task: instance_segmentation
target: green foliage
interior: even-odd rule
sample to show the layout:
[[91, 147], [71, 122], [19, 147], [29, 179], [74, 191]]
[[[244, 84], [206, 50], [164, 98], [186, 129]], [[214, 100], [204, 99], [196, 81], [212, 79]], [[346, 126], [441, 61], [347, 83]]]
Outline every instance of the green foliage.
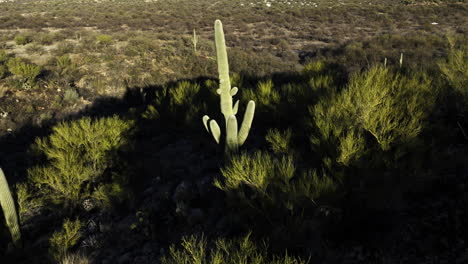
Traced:
[[[239, 105], [239, 100], [233, 106], [233, 101], [232, 97], [237, 94], [238, 90], [237, 86], [231, 89], [231, 84], [229, 74], [229, 67], [224, 35], [222, 24], [220, 20], [215, 20], [215, 41], [216, 47], [220, 87], [217, 92], [220, 96], [220, 101], [221, 111], [225, 118], [226, 130], [226, 142], [225, 149], [226, 153], [236, 152], [240, 146], [242, 146], [248, 136], [255, 111], [255, 102], [251, 100], [248, 104], [240, 130], [238, 130], [236, 114], [237, 114]], [[202, 119], [205, 127], [208, 132], [212, 134], [216, 142], [219, 144], [221, 132], [217, 123], [214, 119], [210, 119], [206, 114]]]
[[17, 196], [18, 201], [19, 215], [21, 223], [24, 223], [26, 220], [29, 212], [39, 207], [43, 206], [42, 200], [38, 199], [36, 199], [30, 189], [27, 183], [18, 183], [20, 184], [16, 184]]
[[25, 45], [33, 41], [30, 35], [26, 34], [21, 34], [16, 36], [15, 36], [14, 40], [17, 45]]
[[223, 180], [215, 179], [214, 185], [229, 194], [230, 199], [239, 200], [241, 206], [248, 206], [244, 209], [251, 208], [255, 214], [259, 214], [263, 217], [271, 217], [285, 209], [291, 210], [305, 206], [304, 199], [311, 201], [323, 198], [333, 198], [333, 195], [337, 193], [339, 186], [337, 182], [323, 173], [319, 174], [315, 171], [311, 171], [306, 173], [298, 173], [294, 160], [291, 155], [286, 155], [279, 158], [265, 152], [258, 151], [251, 155], [247, 154], [242, 154], [231, 157], [230, 161], [221, 171], [223, 176]]
[[69, 219], [65, 219], [63, 226], [61, 231], [55, 232], [49, 240], [50, 246], [49, 253], [54, 260], [59, 261], [65, 257], [69, 251], [69, 250], [73, 248], [81, 238], [81, 230], [80, 230], [83, 226], [79, 218], [73, 221]]
[[36, 82], [36, 78], [38, 77], [42, 70], [42, 67], [34, 64], [25, 62], [25, 61], [20, 58], [12, 58], [8, 60], [7, 65], [9, 72], [10, 72], [16, 76], [19, 77], [22, 82], [27, 84], [32, 85]]
[[450, 48], [448, 57], [447, 61], [438, 63], [440, 69], [454, 90], [464, 97], [467, 106], [468, 104], [468, 45], [464, 44], [457, 48], [454, 37], [448, 37]]
[[273, 152], [279, 154], [286, 154], [290, 152], [291, 148], [291, 143], [292, 131], [290, 128], [282, 132], [277, 129], [270, 129], [267, 134], [266, 137], [267, 142], [270, 144], [270, 147]]
[[9, 57], [5, 50], [0, 50], [0, 64], [3, 64], [7, 62], [9, 58]]
[[192, 83], [188, 81], [180, 81], [182, 82], [178, 82], [176, 86], [169, 89], [169, 92], [171, 100], [171, 104], [175, 106], [179, 106], [189, 104], [191, 104], [195, 96], [199, 93], [200, 89], [200, 85], [196, 83]]
[[247, 89], [243, 95], [243, 99], [250, 98], [258, 104], [262, 108], [270, 109], [274, 109], [277, 104], [279, 103], [280, 99], [280, 95], [278, 91], [274, 89], [273, 83], [271, 79], [259, 82], [255, 90]]
[[115, 116], [96, 120], [86, 117], [75, 121], [60, 123], [53, 128], [53, 133], [46, 138], [37, 139], [34, 146], [38, 151], [46, 156], [48, 161], [48, 165], [34, 167], [28, 170], [29, 178], [49, 200], [56, 203], [74, 206], [78, 205], [81, 199], [92, 194], [93, 188], [89, 185], [98, 182], [106, 168], [110, 168], [115, 160], [116, 151], [128, 142], [126, 137], [133, 126], [133, 122], [123, 120]]
[[270, 257], [267, 250], [268, 246], [265, 242], [259, 247], [250, 239], [250, 233], [243, 238], [231, 240], [221, 239], [216, 240], [213, 248], [209, 249], [207, 241], [203, 236], [198, 240], [195, 236], [185, 237], [182, 240], [182, 249], [178, 249], [174, 246], [170, 246], [170, 255], [161, 258], [162, 264], [247, 264], [303, 264], [307, 263], [299, 258], [286, 255], [284, 256], [276, 256]]
[[113, 42], [113, 40], [112, 36], [108, 35], [97, 35], [96, 37], [96, 41], [98, 45], [106, 47], [110, 46]]
[[76, 63], [74, 63], [70, 57], [71, 56], [65, 55], [57, 57], [56, 56], [55, 63], [57, 68], [57, 72], [59, 76], [69, 74], [75, 71], [76, 71], [77, 67]]
[[[325, 157], [331, 158], [339, 163], [348, 166], [363, 157], [375, 141], [381, 150], [387, 151], [395, 147], [400, 147], [411, 142], [421, 133], [425, 119], [430, 113], [435, 102], [437, 91], [433, 89], [430, 78], [424, 74], [416, 74], [408, 76], [392, 73], [387, 69], [377, 66], [363, 73], [354, 75], [351, 79], [348, 87], [340, 93], [332, 92], [316, 105], [309, 108], [313, 119], [312, 126], [316, 131], [309, 137], [313, 149]], [[373, 140], [368, 139], [369, 134]]]
[[11, 234], [12, 240], [14, 244], [17, 248], [21, 247], [21, 236], [18, 219], [17, 213], [14, 201], [7, 181], [2, 169], [0, 167], [0, 202], [6, 222], [7, 227], [8, 227]]
[[65, 89], [63, 97], [63, 102], [67, 104], [72, 104], [76, 102], [79, 98], [79, 94], [77, 93], [75, 89], [71, 88], [66, 88], [68, 89]]

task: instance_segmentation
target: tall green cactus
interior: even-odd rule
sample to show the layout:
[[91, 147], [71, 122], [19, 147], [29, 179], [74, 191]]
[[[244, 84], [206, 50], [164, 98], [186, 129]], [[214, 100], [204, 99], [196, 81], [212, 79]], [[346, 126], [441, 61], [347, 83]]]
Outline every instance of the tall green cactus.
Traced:
[[0, 169], [0, 204], [3, 210], [4, 215], [6, 220], [6, 223], [10, 231], [14, 245], [18, 248], [21, 247], [21, 237], [18, 220], [17, 213], [15, 207], [14, 201], [11, 194], [6, 178], [1, 168]]
[[[236, 95], [238, 91], [238, 87], [231, 88], [229, 73], [229, 67], [224, 35], [222, 24], [220, 20], [215, 20], [215, 41], [216, 47], [220, 87], [217, 92], [220, 96], [220, 103], [221, 111], [225, 118], [226, 130], [226, 143], [225, 148], [226, 152], [237, 151], [240, 146], [244, 143], [248, 136], [253, 119], [255, 110], [255, 102], [251, 100], [248, 104], [240, 130], [238, 130], [236, 115], [238, 110], [239, 100], [233, 105], [233, 101], [232, 96]], [[215, 120], [210, 118], [206, 114], [203, 118], [203, 122], [207, 131], [212, 134], [216, 142], [219, 144], [221, 135], [221, 129]]]

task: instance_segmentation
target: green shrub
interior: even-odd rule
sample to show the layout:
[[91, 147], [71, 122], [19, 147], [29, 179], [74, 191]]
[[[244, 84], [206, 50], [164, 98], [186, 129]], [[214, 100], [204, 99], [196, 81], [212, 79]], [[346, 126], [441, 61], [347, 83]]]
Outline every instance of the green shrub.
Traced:
[[196, 83], [192, 83], [188, 81], [180, 81], [182, 82], [178, 82], [176, 86], [169, 89], [169, 93], [171, 100], [171, 104], [174, 106], [179, 106], [188, 104], [192, 104], [192, 101], [197, 94], [198, 94], [200, 89], [200, 85]]
[[14, 40], [17, 45], [25, 45], [33, 41], [32, 40], [32, 39], [30, 35], [25, 34], [22, 34], [15, 36]]
[[215, 241], [213, 248], [209, 249], [207, 241], [203, 236], [198, 240], [195, 236], [185, 237], [182, 240], [182, 249], [178, 249], [171, 245], [169, 256], [165, 256], [160, 259], [163, 264], [243, 264], [247, 263], [252, 264], [303, 264], [307, 263], [299, 258], [286, 255], [284, 256], [274, 256], [272, 257], [268, 254], [266, 242], [259, 247], [250, 239], [250, 233], [246, 237], [238, 239], [229, 240], [223, 239], [219, 239]]
[[305, 206], [304, 200], [312, 201], [323, 198], [333, 198], [333, 194], [337, 192], [339, 187], [337, 181], [328, 176], [324, 173], [319, 174], [314, 170], [303, 173], [298, 172], [293, 158], [290, 154], [278, 158], [266, 152], [259, 151], [252, 154], [242, 154], [231, 157], [228, 164], [221, 171], [223, 176], [222, 180], [215, 179], [215, 186], [226, 192], [233, 201], [238, 200], [240, 203], [235, 202], [236, 206], [242, 206], [244, 209], [253, 208], [253, 213], [262, 215], [271, 219], [276, 214], [286, 209], [291, 210]]
[[9, 58], [9, 56], [4, 50], [0, 50], [0, 64], [3, 64], [7, 62]]
[[440, 69], [454, 90], [463, 96], [467, 106], [468, 104], [468, 45], [465, 44], [458, 48], [456, 47], [454, 37], [448, 37], [450, 48], [449, 53], [447, 61], [438, 63]]
[[278, 91], [274, 89], [273, 83], [271, 79], [267, 79], [269, 80], [258, 82], [256, 89], [246, 89], [242, 94], [242, 98], [247, 101], [248, 100], [252, 100], [256, 102], [259, 107], [267, 109], [272, 109], [279, 103], [280, 99], [280, 95]]
[[20, 58], [12, 58], [8, 60], [7, 65], [9, 72], [10, 72], [16, 76], [19, 77], [21, 82], [26, 83], [32, 85], [36, 82], [36, 79], [40, 74], [42, 70], [42, 67], [34, 64], [28, 63], [23, 60]]
[[79, 95], [75, 89], [71, 88], [66, 88], [68, 89], [65, 89], [63, 97], [63, 102], [70, 105], [74, 103], [79, 100]]
[[101, 46], [107, 47], [109, 46], [113, 43], [113, 39], [112, 36], [108, 35], [100, 35], [96, 36], [96, 43]]
[[65, 219], [63, 226], [61, 231], [55, 232], [52, 236], [49, 241], [50, 244], [49, 253], [54, 260], [59, 261], [65, 257], [70, 249], [74, 247], [81, 238], [81, 230], [80, 230], [83, 226], [79, 218], [73, 221], [69, 219]]
[[312, 119], [311, 124], [315, 131], [309, 138], [313, 149], [324, 157], [332, 159], [337, 162], [347, 166], [360, 159], [374, 145], [373, 140], [381, 150], [386, 151], [409, 143], [417, 137], [422, 131], [424, 122], [430, 113], [435, 102], [437, 91], [433, 89], [430, 78], [421, 72], [410, 76], [404, 76], [392, 73], [387, 69], [377, 66], [363, 73], [356, 74], [352, 77], [348, 86], [341, 93], [333, 92], [326, 96], [316, 105], [309, 108]]
[[270, 147], [274, 153], [282, 154], [286, 154], [290, 152], [291, 144], [292, 130], [290, 129], [285, 130], [287, 131], [282, 132], [277, 129], [273, 129], [273, 130], [270, 129], [267, 134], [266, 137], [267, 142], [270, 144]]
[[46, 199], [52, 202], [69, 206], [77, 206], [82, 198], [92, 195], [93, 191], [100, 186], [90, 186], [98, 184], [105, 169], [113, 165], [116, 152], [119, 148], [128, 143], [127, 136], [133, 126], [133, 122], [123, 120], [115, 116], [93, 120], [87, 117], [74, 121], [61, 123], [55, 126], [51, 135], [45, 138], [37, 139], [34, 146], [38, 151], [46, 156], [48, 161], [48, 165], [34, 167], [28, 170], [29, 178], [39, 189]]

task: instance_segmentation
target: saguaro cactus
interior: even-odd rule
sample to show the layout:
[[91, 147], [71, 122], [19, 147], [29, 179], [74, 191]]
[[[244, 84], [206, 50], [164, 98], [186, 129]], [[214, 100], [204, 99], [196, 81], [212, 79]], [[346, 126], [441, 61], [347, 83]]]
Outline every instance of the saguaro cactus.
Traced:
[[[236, 116], [239, 104], [239, 100], [237, 100], [233, 107], [233, 101], [232, 97], [237, 94], [239, 88], [235, 87], [231, 89], [228, 60], [223, 29], [222, 24], [220, 20], [215, 20], [215, 41], [217, 57], [220, 87], [217, 92], [220, 96], [220, 103], [221, 111], [225, 118], [226, 136], [226, 143], [225, 148], [227, 152], [237, 151], [239, 147], [244, 143], [248, 136], [253, 119], [255, 110], [255, 102], [251, 100], [249, 101], [240, 130], [238, 132], [238, 126]], [[208, 115], [204, 115], [203, 118], [203, 122], [207, 131], [212, 134], [216, 142], [219, 144], [221, 135], [221, 130], [218, 124], [214, 119], [210, 119]]]
[[1, 168], [0, 169], [0, 204], [3, 210], [4, 215], [6, 220], [6, 223], [10, 231], [14, 245], [18, 248], [21, 246], [21, 236], [18, 221], [17, 213], [15, 207], [14, 201], [11, 194], [6, 178]]

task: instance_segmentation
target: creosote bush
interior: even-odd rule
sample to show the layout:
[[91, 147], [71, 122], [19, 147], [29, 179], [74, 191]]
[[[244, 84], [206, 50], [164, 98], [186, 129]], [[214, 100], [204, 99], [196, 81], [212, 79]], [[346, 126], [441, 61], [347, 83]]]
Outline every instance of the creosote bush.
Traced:
[[24, 84], [30, 85], [34, 85], [36, 81], [36, 79], [40, 74], [42, 70], [42, 67], [31, 63], [29, 63], [20, 58], [12, 58], [8, 60], [7, 65], [9, 71], [13, 74]]
[[32, 39], [30, 35], [25, 34], [22, 34], [15, 36], [14, 40], [17, 45], [25, 45], [33, 41], [32, 40]]
[[171, 246], [169, 256], [165, 256], [160, 260], [164, 264], [243, 264], [247, 263], [252, 264], [304, 264], [308, 262], [296, 257], [287, 255], [283, 256], [276, 256], [270, 257], [268, 253], [268, 247], [265, 242], [258, 246], [250, 239], [250, 233], [243, 238], [230, 240], [224, 239], [220, 239], [216, 240], [213, 247], [209, 249], [206, 237], [196, 238], [195, 236], [185, 237], [182, 240], [182, 249], [178, 249], [174, 246]]
[[107, 192], [101, 189], [106, 189], [101, 183], [104, 170], [112, 166], [116, 160], [117, 149], [129, 143], [127, 137], [133, 126], [133, 122], [121, 119], [116, 116], [93, 120], [88, 117], [69, 122], [63, 122], [55, 126], [51, 135], [45, 138], [38, 138], [35, 143], [34, 148], [40, 153], [46, 156], [48, 163], [44, 166], [37, 166], [28, 170], [30, 181], [37, 186], [40, 193], [44, 195], [44, 199], [52, 202], [69, 206], [77, 206], [82, 198], [91, 196], [93, 192], [98, 191], [98, 197]]
[[63, 226], [61, 231], [54, 232], [52, 236], [49, 241], [50, 245], [49, 252], [50, 256], [57, 261], [59, 261], [65, 258], [70, 249], [74, 247], [81, 238], [81, 229], [83, 225], [79, 219], [76, 219], [73, 221], [69, 219], [64, 219]]
[[323, 171], [319, 171], [314, 169], [306, 170], [301, 172], [297, 168], [293, 156], [288, 154], [277, 157], [267, 152], [258, 151], [252, 154], [243, 153], [238, 155], [232, 156], [225, 167], [221, 169], [223, 175], [222, 179], [216, 179], [214, 183], [216, 187], [226, 192], [228, 196], [228, 202], [235, 207], [240, 207], [243, 212], [248, 216], [252, 216], [260, 222], [260, 218], [266, 217], [271, 225], [277, 218], [279, 222], [283, 221], [286, 216], [298, 216], [302, 209], [312, 206], [323, 198], [329, 201], [335, 200], [339, 190], [339, 183], [340, 179], [335, 179], [328, 175]]
[[448, 37], [449, 44], [450, 48], [447, 60], [438, 64], [441, 71], [448, 81], [451, 87], [457, 92], [462, 95], [466, 103], [465, 103], [468, 107], [468, 45], [461, 45], [460, 47], [456, 47], [455, 39], [452, 37]]
[[431, 112], [436, 99], [437, 92], [431, 84], [429, 77], [424, 74], [416, 74], [409, 77], [394, 73], [387, 69], [377, 66], [363, 73], [355, 74], [346, 88], [340, 92], [333, 91], [317, 104], [309, 108], [312, 119], [311, 125], [315, 132], [309, 137], [313, 149], [325, 158], [330, 158], [337, 163], [348, 166], [363, 157], [372, 147], [385, 151], [411, 143], [423, 130], [425, 120]]

